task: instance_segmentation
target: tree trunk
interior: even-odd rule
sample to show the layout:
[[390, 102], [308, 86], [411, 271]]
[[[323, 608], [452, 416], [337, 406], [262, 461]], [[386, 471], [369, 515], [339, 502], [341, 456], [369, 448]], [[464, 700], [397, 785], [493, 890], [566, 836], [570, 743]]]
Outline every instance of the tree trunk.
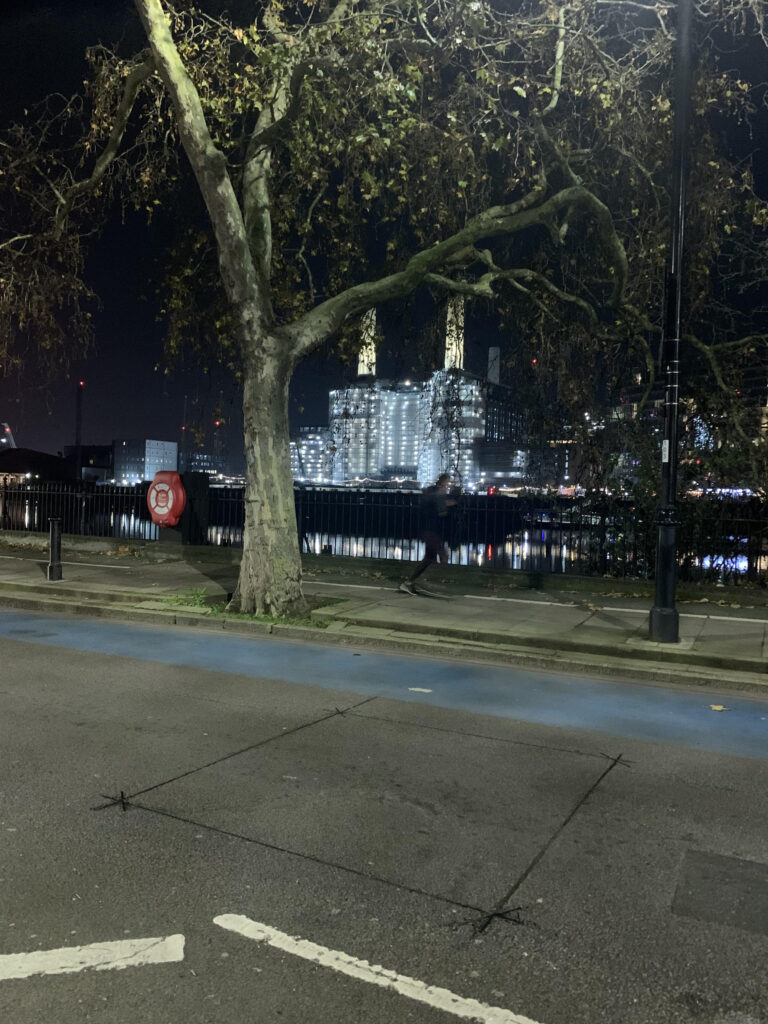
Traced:
[[243, 397], [246, 476], [245, 497], [245, 527], [240, 574], [236, 590], [228, 607], [228, 611], [264, 615], [304, 614], [308, 610], [301, 588], [301, 565], [298, 541], [289, 446], [288, 392], [292, 367], [278, 356], [264, 353], [263, 346], [260, 356], [250, 359], [245, 369]]

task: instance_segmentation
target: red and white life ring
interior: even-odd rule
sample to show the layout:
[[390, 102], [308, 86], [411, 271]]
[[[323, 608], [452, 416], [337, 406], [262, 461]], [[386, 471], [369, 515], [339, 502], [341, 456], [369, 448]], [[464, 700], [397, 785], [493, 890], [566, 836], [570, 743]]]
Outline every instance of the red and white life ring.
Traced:
[[162, 527], [173, 526], [177, 525], [186, 504], [186, 494], [181, 480], [178, 473], [169, 471], [161, 471], [155, 474], [147, 495], [147, 503], [153, 522]]

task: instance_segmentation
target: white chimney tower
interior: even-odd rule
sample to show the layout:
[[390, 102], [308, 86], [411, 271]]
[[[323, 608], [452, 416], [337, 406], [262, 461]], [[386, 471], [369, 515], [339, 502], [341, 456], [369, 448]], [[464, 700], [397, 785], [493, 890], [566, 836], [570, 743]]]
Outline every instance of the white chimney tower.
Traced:
[[358, 376], [376, 376], [376, 351], [375, 342], [376, 320], [376, 312], [375, 307], [366, 311], [361, 322], [361, 338], [362, 342], [358, 359]]
[[445, 361], [445, 369], [463, 369], [464, 359], [464, 298], [461, 294], [450, 298], [447, 305], [446, 326]]

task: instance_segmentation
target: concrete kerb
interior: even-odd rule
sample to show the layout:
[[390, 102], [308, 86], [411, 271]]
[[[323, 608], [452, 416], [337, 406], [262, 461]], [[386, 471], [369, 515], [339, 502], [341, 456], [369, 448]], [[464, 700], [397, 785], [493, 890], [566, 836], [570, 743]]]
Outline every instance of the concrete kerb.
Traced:
[[[630, 645], [617, 645], [613, 639], [602, 641], [581, 639], [577, 636], [556, 637], [538, 633], [534, 636], [530, 635], [462, 627], [442, 624], [431, 633], [441, 644], [446, 640], [472, 642], [496, 647], [512, 646], [526, 648], [536, 647], [554, 651], [604, 656], [609, 648], [613, 653], [608, 655], [613, 661], [636, 660], [645, 657], [645, 652]], [[658, 662], [684, 665], [693, 669], [706, 668], [762, 673], [768, 673], [768, 667], [762, 660], [697, 652], [686, 648], [677, 648], [673, 644], [652, 648]], [[390, 622], [379, 620], [374, 623], [356, 614], [359, 609], [358, 602], [344, 602], [329, 609], [320, 608], [313, 611], [311, 617], [330, 618], [352, 626], [377, 629], [400, 634], [425, 634], [424, 624], [396, 621]], [[348, 609], [343, 606], [348, 603], [352, 606]]]
[[538, 640], [530, 645], [520, 642], [490, 645], [477, 641], [432, 635], [419, 635], [378, 627], [354, 627], [354, 632], [252, 620], [229, 619], [192, 608], [171, 609], [160, 604], [147, 608], [124, 605], [100, 605], [93, 603], [74, 603], [53, 598], [0, 594], [0, 606], [148, 625], [230, 633], [236, 635], [304, 642], [361, 651], [379, 651], [443, 661], [447, 659], [465, 662], [517, 667], [540, 671], [560, 671], [653, 685], [683, 685], [697, 688], [751, 692], [764, 696], [768, 689], [768, 677], [762, 672], [735, 670], [724, 678], [722, 669], [682, 662], [678, 664], [598, 653], [588, 653], [572, 650], [542, 650]]

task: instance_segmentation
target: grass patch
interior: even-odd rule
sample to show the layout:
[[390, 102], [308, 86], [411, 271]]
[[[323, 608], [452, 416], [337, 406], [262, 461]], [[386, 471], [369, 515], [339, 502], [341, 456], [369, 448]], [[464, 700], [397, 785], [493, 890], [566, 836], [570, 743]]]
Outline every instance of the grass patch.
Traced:
[[198, 588], [192, 588], [174, 595], [167, 597], [165, 601], [174, 606], [180, 606], [200, 608], [209, 608], [205, 587]]

